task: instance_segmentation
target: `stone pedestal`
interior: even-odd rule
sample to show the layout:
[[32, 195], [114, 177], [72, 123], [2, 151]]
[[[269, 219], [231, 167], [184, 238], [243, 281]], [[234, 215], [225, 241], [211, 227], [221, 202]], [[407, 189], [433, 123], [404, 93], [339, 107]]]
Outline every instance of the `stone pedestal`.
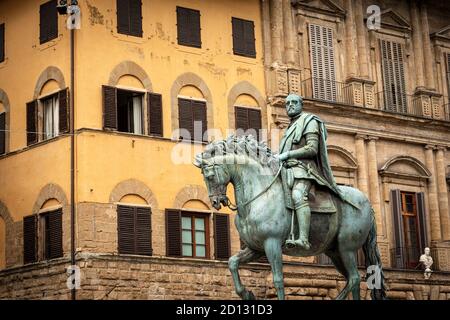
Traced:
[[438, 242], [432, 242], [431, 247], [431, 254], [433, 258], [433, 266], [430, 268], [433, 270], [446, 271], [450, 271], [450, 241], [440, 241]]

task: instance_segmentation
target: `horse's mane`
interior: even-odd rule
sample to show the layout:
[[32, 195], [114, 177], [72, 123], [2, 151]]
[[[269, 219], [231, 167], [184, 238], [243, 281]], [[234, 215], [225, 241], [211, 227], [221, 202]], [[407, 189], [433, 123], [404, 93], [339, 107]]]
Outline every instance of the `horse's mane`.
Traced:
[[239, 136], [231, 135], [227, 139], [223, 140], [213, 141], [206, 146], [204, 151], [201, 155], [202, 159], [206, 159], [221, 155], [231, 154], [240, 155], [245, 155], [257, 161], [265, 167], [270, 168], [274, 175], [278, 170], [280, 165], [278, 160], [275, 156], [275, 154], [267, 145], [264, 141], [260, 142], [252, 135]]

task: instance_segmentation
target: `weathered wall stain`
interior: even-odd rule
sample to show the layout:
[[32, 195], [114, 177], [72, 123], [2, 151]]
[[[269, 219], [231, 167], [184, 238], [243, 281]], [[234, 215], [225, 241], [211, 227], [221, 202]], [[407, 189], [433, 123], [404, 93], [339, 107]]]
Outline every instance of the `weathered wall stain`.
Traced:
[[208, 71], [214, 75], [219, 76], [225, 76], [227, 71], [227, 69], [216, 67], [217, 66], [213, 63], [205, 62], [200, 62], [198, 63], [200, 67], [207, 69], [207, 71]]
[[104, 24], [104, 17], [100, 12], [97, 7], [93, 6], [87, 1], [86, 1], [89, 11], [89, 20], [91, 25], [99, 24], [102, 25]]
[[237, 75], [239, 76], [246, 75], [244, 74], [251, 76], [252, 76], [252, 74], [251, 69], [247, 68], [238, 67], [237, 70]]

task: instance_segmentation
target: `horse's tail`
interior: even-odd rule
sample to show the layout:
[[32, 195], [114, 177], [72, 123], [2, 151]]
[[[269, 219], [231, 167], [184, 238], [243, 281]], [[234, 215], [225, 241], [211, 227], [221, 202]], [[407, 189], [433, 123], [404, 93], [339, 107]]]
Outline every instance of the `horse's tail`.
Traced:
[[[383, 300], [387, 298], [385, 293], [386, 289], [384, 282], [384, 275], [382, 267], [382, 263], [377, 245], [377, 237], [375, 217], [373, 208], [371, 208], [372, 218], [372, 225], [370, 231], [366, 240], [363, 246], [363, 249], [365, 257], [367, 272], [366, 276], [366, 280], [371, 290], [371, 296], [372, 300]], [[374, 281], [367, 281], [375, 277]]]

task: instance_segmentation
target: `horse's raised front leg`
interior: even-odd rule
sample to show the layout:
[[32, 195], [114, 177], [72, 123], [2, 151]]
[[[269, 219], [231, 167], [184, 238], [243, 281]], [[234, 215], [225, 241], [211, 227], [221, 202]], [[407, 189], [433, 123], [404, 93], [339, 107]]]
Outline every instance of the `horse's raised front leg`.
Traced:
[[272, 271], [274, 285], [276, 289], [278, 298], [280, 300], [284, 300], [285, 298], [284, 286], [283, 271], [282, 258], [281, 239], [270, 238], [265, 241], [264, 246], [265, 252], [268, 259], [270, 263]]
[[254, 251], [248, 247], [229, 258], [229, 269], [232, 275], [236, 293], [244, 300], [255, 300], [254, 294], [250, 291], [246, 290], [240, 279], [239, 272], [239, 265], [242, 263], [248, 263], [256, 260], [262, 256], [262, 253]]

